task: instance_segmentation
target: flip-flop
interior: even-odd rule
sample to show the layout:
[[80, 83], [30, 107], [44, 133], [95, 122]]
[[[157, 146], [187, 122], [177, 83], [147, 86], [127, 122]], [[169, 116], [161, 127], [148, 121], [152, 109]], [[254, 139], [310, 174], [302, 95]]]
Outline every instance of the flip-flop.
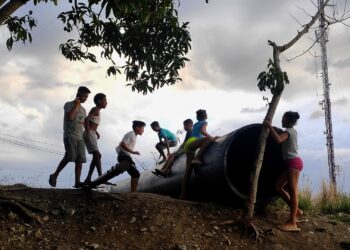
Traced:
[[51, 175], [49, 177], [49, 183], [52, 187], [56, 187], [56, 183], [57, 179], [53, 177], [55, 176]]
[[304, 223], [309, 222], [309, 220], [304, 218], [297, 218], [296, 221], [298, 223]]
[[300, 232], [301, 230], [301, 229], [295, 226], [291, 226], [281, 225], [282, 226], [278, 226], [278, 229], [282, 231], [291, 232]]

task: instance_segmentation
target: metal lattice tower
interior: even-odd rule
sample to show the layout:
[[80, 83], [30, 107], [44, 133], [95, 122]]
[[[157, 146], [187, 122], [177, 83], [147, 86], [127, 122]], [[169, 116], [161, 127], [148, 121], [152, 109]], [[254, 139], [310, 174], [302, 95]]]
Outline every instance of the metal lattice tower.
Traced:
[[[320, 103], [325, 113], [325, 125], [326, 143], [328, 155], [328, 159], [329, 173], [330, 181], [334, 188], [336, 188], [336, 169], [334, 153], [333, 133], [332, 122], [331, 110], [330, 89], [330, 85], [328, 75], [327, 50], [326, 43], [328, 42], [328, 38], [326, 24], [324, 17], [324, 9], [323, 9], [320, 16], [319, 21], [319, 29], [317, 33], [318, 42], [320, 43], [321, 51], [322, 74], [323, 84], [323, 91], [324, 99]], [[318, 3], [319, 9], [324, 5], [324, 0], [319, 0]]]

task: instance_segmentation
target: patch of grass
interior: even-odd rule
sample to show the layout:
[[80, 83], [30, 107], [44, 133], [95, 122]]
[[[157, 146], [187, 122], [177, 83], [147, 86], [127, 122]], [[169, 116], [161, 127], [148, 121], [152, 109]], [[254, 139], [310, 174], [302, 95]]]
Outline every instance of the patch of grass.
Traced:
[[321, 212], [328, 213], [337, 213], [341, 212], [350, 213], [350, 197], [344, 194], [336, 194], [335, 196], [331, 197], [328, 201], [322, 200], [317, 204], [317, 206]]
[[313, 207], [312, 195], [311, 182], [309, 179], [307, 179], [303, 187], [300, 189], [298, 197], [299, 203], [299, 208], [304, 211], [311, 210]]
[[[299, 190], [299, 196], [298, 194], [299, 204], [299, 208], [304, 211], [308, 211], [319, 212], [324, 214], [335, 220], [340, 221], [347, 223], [350, 223], [350, 195], [334, 188], [330, 185], [325, 182], [327, 181], [322, 181], [321, 187], [321, 191], [317, 194], [313, 194], [310, 180], [306, 180], [303, 185]], [[274, 210], [289, 209], [285, 202], [281, 199], [277, 199], [268, 206]]]
[[345, 193], [344, 194], [341, 190], [336, 192], [334, 188], [330, 185], [328, 185], [324, 180], [322, 183], [321, 191], [316, 202], [316, 208], [320, 211], [324, 213], [349, 213], [350, 215], [350, 196]]
[[336, 221], [340, 221], [345, 223], [350, 224], [350, 214], [343, 213], [339, 212], [341, 213], [337, 213], [329, 214], [328, 216], [329, 218]]
[[287, 204], [280, 198], [277, 199], [270, 204], [271, 208], [278, 210], [285, 208], [287, 208]]

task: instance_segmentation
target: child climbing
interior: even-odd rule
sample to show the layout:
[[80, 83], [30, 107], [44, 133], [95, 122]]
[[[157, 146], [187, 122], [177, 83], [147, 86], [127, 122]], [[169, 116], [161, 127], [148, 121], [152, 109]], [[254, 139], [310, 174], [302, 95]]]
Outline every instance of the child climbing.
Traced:
[[190, 119], [186, 119], [183, 123], [183, 127], [186, 132], [186, 135], [184, 141], [180, 146], [175, 152], [170, 154], [167, 160], [161, 169], [155, 169], [152, 173], [158, 176], [159, 175], [163, 176], [164, 177], [168, 177], [172, 166], [176, 158], [177, 158], [185, 153], [184, 148], [185, 142], [190, 138], [192, 130], [193, 125], [193, 121]]
[[[186, 169], [182, 184], [182, 189], [180, 199], [187, 199], [187, 194], [189, 181], [192, 173], [193, 168], [197, 166], [198, 167], [202, 165], [202, 157], [204, 153], [207, 149], [212, 143], [214, 141], [220, 137], [214, 137], [210, 135], [207, 131], [207, 115], [206, 110], [201, 109], [196, 111], [198, 121], [194, 124], [191, 136], [186, 142], [184, 146], [184, 149], [186, 153]], [[199, 147], [199, 152], [195, 156], [195, 152]]]
[[[160, 164], [165, 162], [167, 158], [170, 154], [170, 147], [176, 147], [177, 145], [177, 139], [175, 135], [168, 130], [164, 128], [161, 128], [158, 122], [157, 121], [153, 121], [150, 126], [153, 130], [158, 133], [159, 141], [156, 145], [155, 147], [162, 157], [162, 160], [158, 163]], [[167, 149], [167, 156], [165, 155], [164, 150], [165, 149]]]
[[[277, 143], [282, 143], [282, 158], [285, 164], [285, 169], [276, 182], [276, 189], [280, 196], [286, 202], [290, 208], [290, 218], [288, 222], [283, 225], [279, 226], [279, 229], [285, 231], [300, 231], [300, 229], [297, 225], [297, 217], [302, 215], [303, 213], [298, 207], [298, 182], [300, 173], [303, 168], [303, 163], [298, 154], [297, 131], [293, 128], [300, 117], [297, 112], [288, 111], [283, 114], [282, 121], [282, 127], [286, 128], [282, 134], [278, 134], [272, 126], [270, 119], [264, 119], [263, 125], [269, 128], [270, 134]], [[286, 185], [289, 189], [285, 190]]]

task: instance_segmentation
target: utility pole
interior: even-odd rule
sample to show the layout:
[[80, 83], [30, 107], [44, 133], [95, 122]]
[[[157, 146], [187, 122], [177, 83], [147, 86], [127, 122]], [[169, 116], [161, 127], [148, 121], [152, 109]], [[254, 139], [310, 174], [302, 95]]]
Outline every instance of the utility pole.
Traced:
[[[325, 123], [326, 131], [325, 129], [326, 138], [326, 142], [328, 157], [329, 175], [331, 184], [336, 191], [336, 169], [334, 153], [333, 133], [331, 112], [330, 89], [330, 85], [328, 75], [327, 52], [326, 44], [328, 40], [327, 30], [326, 26], [324, 9], [323, 7], [319, 20], [319, 29], [317, 33], [318, 40], [320, 44], [321, 50], [322, 75], [323, 83], [323, 91], [324, 99], [320, 103], [325, 113]], [[318, 7], [321, 8], [324, 4], [324, 0], [318, 0]]]

